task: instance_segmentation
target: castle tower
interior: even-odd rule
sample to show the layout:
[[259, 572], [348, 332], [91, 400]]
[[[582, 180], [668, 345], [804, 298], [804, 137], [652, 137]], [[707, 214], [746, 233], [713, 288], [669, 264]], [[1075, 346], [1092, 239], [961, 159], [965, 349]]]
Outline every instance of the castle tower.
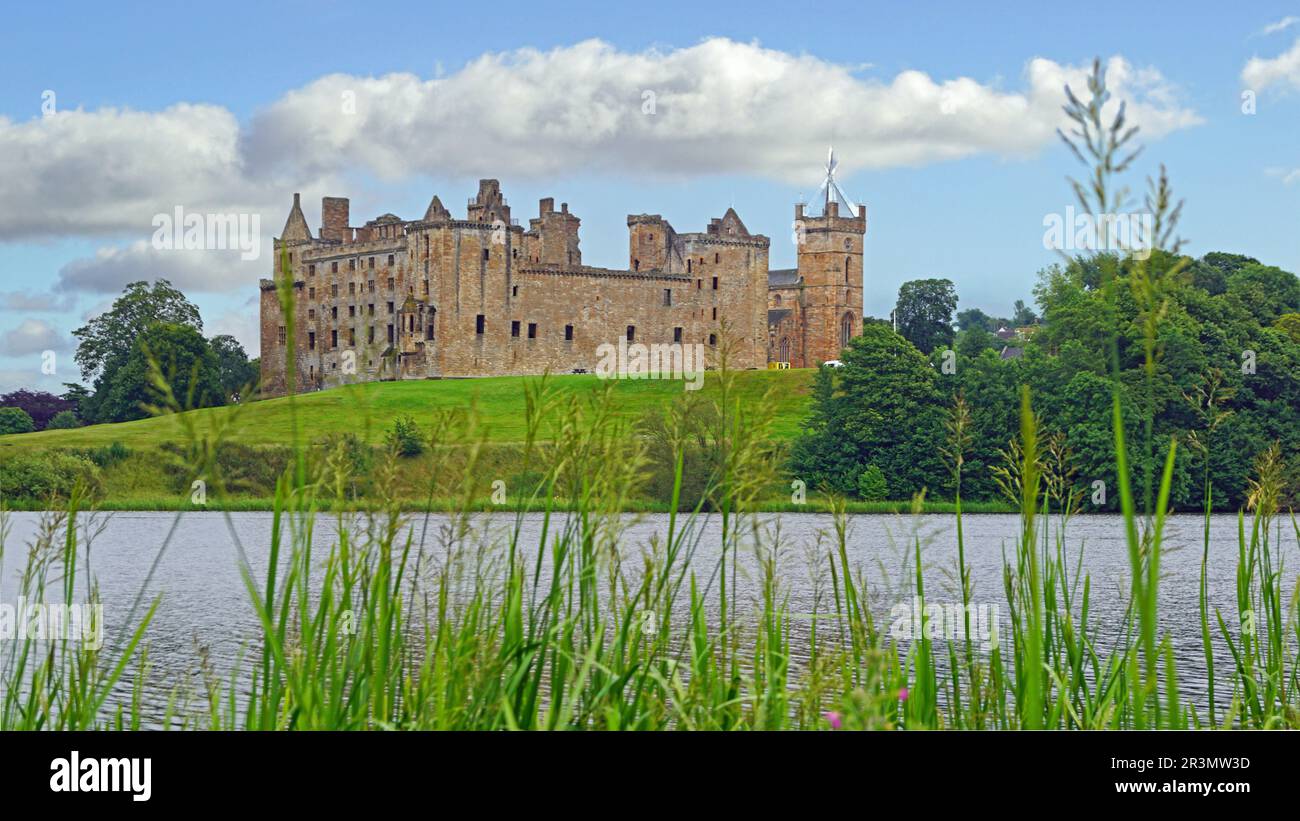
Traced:
[[866, 229], [865, 206], [855, 206], [841, 191], [833, 177], [837, 163], [832, 148], [829, 155], [820, 200], [813, 208], [821, 213], [810, 213], [803, 203], [795, 206], [795, 227], [798, 244], [798, 275], [803, 283], [803, 345], [805, 365], [814, 366], [826, 361], [838, 359], [851, 338], [862, 333], [864, 272], [863, 263], [863, 246]]

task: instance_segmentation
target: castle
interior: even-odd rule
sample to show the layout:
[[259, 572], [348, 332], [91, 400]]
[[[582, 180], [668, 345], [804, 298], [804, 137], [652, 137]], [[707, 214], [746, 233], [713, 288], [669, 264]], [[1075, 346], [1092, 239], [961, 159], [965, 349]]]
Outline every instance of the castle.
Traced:
[[[629, 215], [629, 268], [620, 270], [583, 265], [579, 239], [579, 217], [546, 197], [525, 230], [513, 217], [497, 180], [481, 180], [464, 219], [455, 219], [435, 195], [421, 220], [404, 220], [390, 213], [352, 227], [347, 198], [324, 197], [320, 231], [312, 236], [297, 193], [281, 236], [275, 240], [273, 279], [260, 280], [261, 390], [267, 397], [287, 393], [287, 357], [294, 356], [297, 392], [354, 381], [586, 372], [595, 371], [598, 347], [626, 339], [629, 344], [702, 344], [710, 364], [726, 333], [732, 369], [765, 368], [770, 362], [805, 368], [835, 358], [862, 324], [865, 209], [855, 209], [835, 186], [831, 159], [825, 197], [815, 215], [796, 205], [797, 269], [768, 270], [769, 237], [750, 232], [733, 208], [698, 233], [678, 233], [661, 215]], [[296, 333], [292, 352], [276, 284], [291, 277]]]

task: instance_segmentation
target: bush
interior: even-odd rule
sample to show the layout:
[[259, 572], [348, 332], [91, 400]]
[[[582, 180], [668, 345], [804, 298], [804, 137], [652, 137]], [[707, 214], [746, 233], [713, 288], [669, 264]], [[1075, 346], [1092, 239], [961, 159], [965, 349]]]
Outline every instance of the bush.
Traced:
[[131, 451], [119, 441], [114, 441], [109, 445], [96, 448], [90, 448], [74, 450], [74, 455], [90, 461], [100, 468], [105, 469], [126, 459], [131, 455]]
[[868, 501], [885, 501], [888, 497], [888, 485], [882, 470], [872, 463], [860, 476], [857, 485], [859, 498]]
[[47, 429], [71, 429], [80, 427], [81, 423], [74, 412], [69, 410], [65, 410], [59, 412], [52, 417], [47, 426]]
[[385, 437], [386, 445], [399, 455], [405, 457], [414, 457], [422, 453], [424, 449], [424, 444], [420, 430], [413, 417], [408, 414], [395, 419], [392, 427]]
[[35, 430], [35, 425], [33, 419], [25, 410], [15, 407], [0, 407], [0, 435], [31, 432]]
[[91, 495], [98, 495], [102, 490], [102, 480], [99, 469], [93, 462], [80, 456], [59, 452], [49, 452], [41, 454], [22, 454], [0, 460], [0, 497], [44, 501], [52, 499], [65, 499], [70, 495], [78, 480], [82, 480]]

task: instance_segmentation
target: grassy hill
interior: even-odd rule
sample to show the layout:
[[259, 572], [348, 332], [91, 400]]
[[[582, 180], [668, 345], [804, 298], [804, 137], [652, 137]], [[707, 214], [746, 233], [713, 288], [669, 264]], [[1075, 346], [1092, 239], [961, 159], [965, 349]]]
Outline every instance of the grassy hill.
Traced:
[[[308, 442], [331, 433], [350, 432], [378, 445], [395, 417], [409, 413], [421, 422], [435, 409], [476, 406], [490, 442], [513, 443], [523, 439], [524, 382], [534, 382], [541, 377], [494, 377], [473, 379], [367, 383], [300, 395], [296, 399], [300, 429]], [[0, 454], [17, 450], [63, 448], [74, 449], [95, 448], [118, 442], [133, 450], [152, 447], [178, 439], [178, 420], [174, 417], [161, 417], [128, 422], [0, 437]], [[756, 400], [771, 387], [776, 405], [775, 436], [784, 440], [795, 436], [806, 413], [814, 370], [739, 371], [735, 384], [743, 400]], [[289, 399], [281, 398], [254, 402], [240, 408], [230, 440], [248, 445], [286, 445], [292, 440]], [[667, 404], [683, 393], [683, 382], [670, 380], [628, 380], [612, 383], [619, 411], [632, 419], [640, 418], [646, 411]], [[548, 377], [560, 394], [589, 395], [607, 383], [592, 375], [561, 375]], [[212, 415], [230, 413], [230, 408], [192, 410], [200, 430], [205, 429]], [[702, 392], [708, 395], [717, 391], [717, 375], [709, 373]]]

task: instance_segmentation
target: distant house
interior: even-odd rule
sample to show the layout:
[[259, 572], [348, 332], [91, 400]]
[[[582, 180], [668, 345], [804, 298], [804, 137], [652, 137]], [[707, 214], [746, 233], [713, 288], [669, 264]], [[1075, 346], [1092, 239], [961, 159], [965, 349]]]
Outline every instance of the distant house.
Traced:
[[1023, 357], [1023, 348], [1020, 347], [1004, 346], [1001, 351], [1000, 356], [1002, 360], [1016, 359]]
[[998, 338], [1004, 341], [1008, 341], [1016, 338], [1016, 331], [1010, 329], [1004, 326], [998, 328], [995, 334]]

